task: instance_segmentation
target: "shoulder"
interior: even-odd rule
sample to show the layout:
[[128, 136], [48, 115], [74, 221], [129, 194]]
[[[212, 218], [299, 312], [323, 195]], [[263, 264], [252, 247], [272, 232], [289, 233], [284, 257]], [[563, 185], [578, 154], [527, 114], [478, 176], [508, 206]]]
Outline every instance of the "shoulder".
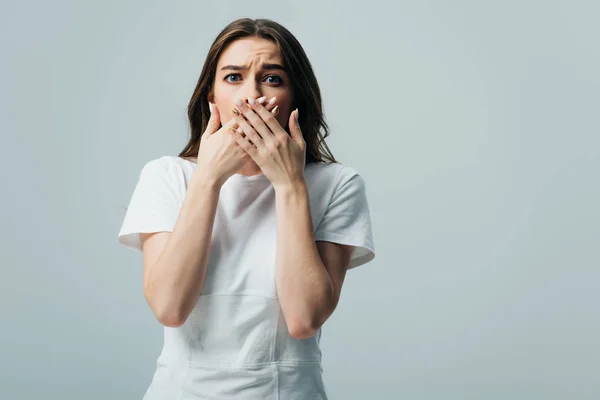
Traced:
[[187, 180], [186, 176], [191, 172], [191, 162], [176, 156], [165, 155], [146, 161], [143, 165], [139, 177], [140, 182], [147, 186], [152, 187], [156, 190], [163, 189], [175, 193], [180, 197], [184, 196], [187, 185]]
[[180, 167], [185, 163], [188, 162], [180, 157], [168, 155], [164, 155], [148, 160], [144, 165], [144, 169], [147, 165], [150, 168], [159, 168], [170, 169]]
[[175, 177], [179, 176], [185, 167], [185, 163], [190, 163], [180, 157], [168, 155], [158, 157], [148, 160], [142, 167], [142, 174], [153, 176], [170, 176]]
[[320, 184], [325, 183], [325, 182], [336, 189], [349, 183], [364, 186], [364, 179], [356, 169], [349, 165], [337, 162], [335, 163], [331, 162], [329, 163], [319, 162], [307, 165], [305, 173], [307, 180], [318, 182]]
[[353, 169], [345, 164], [337, 162], [316, 162], [308, 164], [305, 168], [305, 174], [308, 179], [317, 180], [322, 180], [324, 179], [334, 181], [340, 177], [340, 175], [348, 172]]

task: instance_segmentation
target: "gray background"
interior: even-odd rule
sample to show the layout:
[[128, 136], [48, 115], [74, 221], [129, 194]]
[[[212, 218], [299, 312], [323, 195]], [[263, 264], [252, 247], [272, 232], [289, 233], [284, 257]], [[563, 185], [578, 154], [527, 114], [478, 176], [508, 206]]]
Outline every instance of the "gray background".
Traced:
[[17, 1], [1, 2], [0, 128], [2, 133], [0, 399], [140, 399], [150, 381], [162, 341], [162, 331], [142, 296], [142, 256], [117, 244], [118, 230], [142, 165], [150, 159], [182, 150], [188, 134], [186, 107], [212, 40], [228, 22], [243, 16], [272, 18], [288, 27], [302, 43], [313, 64], [323, 92], [326, 115], [333, 131], [329, 143], [335, 156], [365, 176], [372, 213], [377, 259], [349, 273], [339, 307], [323, 329], [324, 375], [331, 399], [600, 399], [599, 237], [599, 122], [600, 64], [596, 2], [518, 1], [311, 2], [95, 1]]

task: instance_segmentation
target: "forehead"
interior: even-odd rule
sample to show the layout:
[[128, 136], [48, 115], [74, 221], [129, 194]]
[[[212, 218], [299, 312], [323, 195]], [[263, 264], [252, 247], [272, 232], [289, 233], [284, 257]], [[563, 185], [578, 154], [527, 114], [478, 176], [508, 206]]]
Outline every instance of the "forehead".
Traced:
[[252, 37], [254, 38], [245, 38], [236, 40], [229, 44], [223, 52], [220, 57], [217, 65], [217, 69], [225, 65], [248, 65], [268, 63], [282, 63], [279, 47], [273, 42], [266, 39]]

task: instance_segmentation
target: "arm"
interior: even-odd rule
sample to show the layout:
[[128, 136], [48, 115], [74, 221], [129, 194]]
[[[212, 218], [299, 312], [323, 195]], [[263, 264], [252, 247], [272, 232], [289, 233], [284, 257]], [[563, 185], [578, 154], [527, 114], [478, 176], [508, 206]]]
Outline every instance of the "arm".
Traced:
[[163, 325], [175, 327], [183, 324], [189, 315], [202, 291], [204, 283], [212, 232], [221, 185], [214, 180], [202, 174], [197, 169], [190, 182], [187, 193], [172, 233], [161, 232], [143, 235], [144, 271], [144, 296], [157, 318]]
[[291, 336], [300, 339], [311, 337], [329, 317], [335, 309], [339, 300], [342, 285], [350, 257], [352, 247], [328, 242], [315, 243], [307, 189], [304, 181], [276, 188], [276, 218], [277, 222], [276, 245], [276, 286], [283, 314]]

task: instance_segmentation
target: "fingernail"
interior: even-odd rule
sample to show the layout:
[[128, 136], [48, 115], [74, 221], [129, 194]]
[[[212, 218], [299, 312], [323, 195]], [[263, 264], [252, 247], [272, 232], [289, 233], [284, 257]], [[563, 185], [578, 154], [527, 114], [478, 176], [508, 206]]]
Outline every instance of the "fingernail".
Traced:
[[297, 109], [296, 108], [295, 113], [296, 111], [295, 116], [297, 122], [299, 119], [299, 110]]
[[276, 97], [273, 97], [268, 103], [268, 105], [273, 105], [275, 103], [276, 99]]
[[243, 101], [241, 99], [237, 99], [235, 103], [236, 103], [237, 106], [241, 107], [243, 105]]
[[263, 96], [259, 98], [258, 97], [257, 101], [262, 104], [263, 103], [265, 102], [266, 98], [266, 96]]
[[278, 106], [275, 106], [271, 112], [272, 112], [272, 114], [276, 116], [277, 114], [278, 116], [279, 110]]
[[236, 116], [239, 116], [240, 114], [240, 112], [235, 108], [233, 108], [232, 111]]
[[209, 110], [212, 115], [213, 109], [212, 104], [213, 103], [209, 102]]
[[248, 98], [248, 103], [251, 105], [255, 105], [256, 102], [255, 101], [253, 98]]

